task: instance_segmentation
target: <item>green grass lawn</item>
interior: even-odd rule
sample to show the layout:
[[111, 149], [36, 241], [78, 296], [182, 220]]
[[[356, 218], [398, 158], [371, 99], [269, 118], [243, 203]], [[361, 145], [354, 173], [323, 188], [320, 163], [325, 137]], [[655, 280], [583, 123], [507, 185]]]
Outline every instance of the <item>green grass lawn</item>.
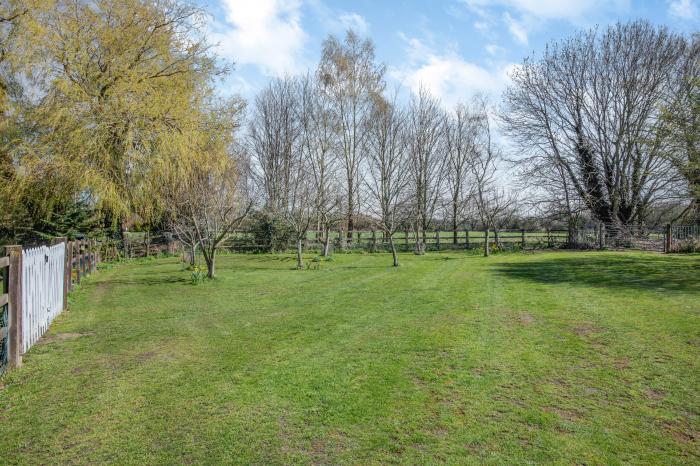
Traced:
[[208, 463], [275, 464], [401, 463], [424, 464], [698, 464], [700, 460], [700, 256], [668, 256], [641, 253], [565, 252], [497, 255], [487, 258], [458, 253], [401, 256], [402, 267], [390, 268], [390, 255], [340, 255], [320, 270], [294, 271], [292, 256], [255, 255], [221, 256], [217, 279], [195, 286], [176, 259], [122, 264], [92, 275], [71, 298], [71, 308], [57, 319], [45, 341], [24, 355], [24, 367], [3, 376], [0, 397], [0, 463], [5, 464], [93, 463], [150, 464]]

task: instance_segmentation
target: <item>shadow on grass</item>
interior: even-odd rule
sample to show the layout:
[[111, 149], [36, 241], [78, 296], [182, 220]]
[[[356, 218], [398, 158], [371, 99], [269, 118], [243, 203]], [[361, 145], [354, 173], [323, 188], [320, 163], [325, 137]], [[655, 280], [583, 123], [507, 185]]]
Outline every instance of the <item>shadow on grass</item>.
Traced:
[[496, 266], [497, 272], [509, 277], [543, 283], [566, 283], [609, 288], [620, 288], [644, 290], [659, 290], [684, 293], [700, 293], [700, 260], [690, 260], [680, 257], [655, 255], [643, 256], [629, 256], [619, 255], [591, 256], [583, 254], [579, 257], [555, 257], [551, 256], [546, 259], [534, 261], [503, 263]]
[[105, 280], [96, 284], [97, 285], [147, 285], [145, 286], [154, 285], [158, 285], [174, 283], [189, 283], [192, 281], [184, 277], [172, 277], [174, 276], [159, 277], [150, 275], [148, 276], [143, 276], [131, 278], [113, 278]]

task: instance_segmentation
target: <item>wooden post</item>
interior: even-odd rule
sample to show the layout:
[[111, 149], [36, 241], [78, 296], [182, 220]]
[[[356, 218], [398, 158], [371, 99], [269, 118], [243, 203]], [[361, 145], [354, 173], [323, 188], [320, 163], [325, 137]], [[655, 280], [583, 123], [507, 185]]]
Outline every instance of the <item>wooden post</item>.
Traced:
[[408, 228], [405, 232], [405, 246], [407, 252], [409, 249], [409, 231]]
[[436, 245], [438, 252], [440, 249], [440, 231], [438, 230], [437, 229], [435, 234], [436, 240]]
[[361, 240], [361, 232], [359, 229], [357, 232], [356, 230], [357, 243], [360, 244]]
[[66, 275], [65, 279], [66, 281], [66, 292], [72, 291], [72, 278], [73, 256], [73, 246], [74, 242], [69, 240], [66, 244], [66, 262], [64, 271]]
[[603, 249], [605, 245], [604, 231], [604, 227], [603, 222], [599, 223], [598, 236], [598, 240], [599, 246], [598, 244], [599, 249]]
[[371, 235], [372, 233], [372, 252], [376, 252], [376, 245], [377, 241], [376, 232], [375, 230], [372, 230]]
[[[95, 271], [96, 271], [96, 267], [100, 262], [100, 244], [97, 239], [94, 240], [95, 259], [94, 263], [95, 267]], [[168, 247], [169, 253], [171, 253], [172, 255], [171, 248], [173, 242], [169, 240]]]
[[76, 277], [75, 284], [81, 284], [82, 266], [82, 241], [79, 240], [75, 242], [76, 253], [75, 258], [75, 263]]
[[552, 247], [552, 239], [550, 227], [546, 229], [547, 239], [547, 243], [548, 247]]
[[97, 243], [95, 239], [91, 239], [93, 240], [90, 240], [91, 244], [92, 257], [91, 258], [91, 273], [95, 272], [96, 271], [97, 259]]
[[85, 271], [87, 275], [91, 274], [92, 270], [92, 241], [88, 239], [87, 241], [86, 239], [86, 256]]
[[666, 253], [668, 253], [672, 252], [672, 226], [670, 223], [666, 225], [665, 240], [664, 249]]
[[484, 237], [484, 257], [488, 257], [490, 253], [489, 246], [489, 227], [485, 228]]
[[23, 334], [22, 325], [22, 246], [19, 245], [5, 246], [5, 255], [9, 256], [9, 265], [8, 272], [6, 276], [6, 284], [8, 292], [8, 324], [9, 329], [8, 340], [8, 363], [10, 367], [20, 367], [22, 364], [22, 338]]
[[525, 248], [526, 240], [525, 229], [521, 229], [521, 249], [524, 250]]

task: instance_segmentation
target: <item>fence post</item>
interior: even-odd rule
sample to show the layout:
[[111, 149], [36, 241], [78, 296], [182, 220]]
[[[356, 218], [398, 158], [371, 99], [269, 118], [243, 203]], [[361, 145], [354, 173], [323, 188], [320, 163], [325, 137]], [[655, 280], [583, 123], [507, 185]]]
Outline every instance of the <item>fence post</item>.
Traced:
[[484, 257], [488, 257], [490, 253], [489, 248], [489, 229], [490, 228], [486, 227], [484, 233]]
[[76, 255], [75, 259], [76, 259], [75, 265], [76, 275], [76, 279], [75, 284], [81, 284], [82, 266], [82, 241], [78, 240], [75, 243], [75, 247], [77, 248]]
[[85, 267], [86, 269], [86, 274], [88, 275], [92, 273], [92, 242], [89, 238], [86, 241], [86, 252], [87, 254]]
[[6, 284], [8, 292], [8, 319], [9, 323], [8, 346], [8, 363], [9, 367], [20, 367], [22, 364], [22, 338], [23, 334], [22, 325], [22, 318], [23, 314], [22, 307], [22, 246], [19, 245], [5, 246], [5, 253], [9, 258], [9, 266], [6, 278]]
[[466, 229], [465, 232], [465, 249], [470, 249], [470, 233], [469, 229]]
[[374, 230], [372, 230], [372, 252], [376, 252], [376, 241], [377, 243], [376, 231]]
[[66, 260], [64, 273], [65, 273], [66, 292], [72, 291], [72, 278], [73, 256], [73, 241], [66, 241]]
[[[93, 271], [96, 271], [97, 264], [100, 262], [100, 247], [97, 239], [93, 239], [94, 244], [94, 248], [93, 253], [94, 251]], [[170, 253], [171, 242], [169, 240], [168, 245], [168, 252]]]
[[521, 249], [523, 250], [525, 249], [526, 239], [525, 232], [525, 228], [521, 229]]
[[665, 243], [665, 252], [669, 254], [672, 250], [672, 226], [669, 222], [666, 226]]
[[599, 224], [598, 234], [598, 238], [599, 246], [598, 244], [599, 249], [603, 249], [605, 245], [604, 231], [604, 227], [602, 222], [600, 223]]
[[96, 259], [95, 244], [95, 240], [93, 239], [91, 240], [87, 240], [89, 241], [90, 255], [89, 266], [90, 264], [90, 271], [88, 272], [92, 273], [95, 271], [96, 267], [95, 261]]
[[438, 252], [440, 249], [440, 231], [438, 230], [436, 230], [435, 235], [436, 241], [436, 245]]
[[409, 249], [409, 232], [408, 228], [405, 232], [405, 239], [404, 239], [406, 251], [410, 250]]
[[70, 269], [68, 265], [69, 264], [68, 247], [68, 242], [66, 237], [57, 237], [52, 239], [52, 244], [64, 243], [64, 249], [63, 282], [62, 310], [65, 310], [67, 307], [67, 297], [70, 279], [70, 275], [66, 273], [67, 269], [69, 271]]

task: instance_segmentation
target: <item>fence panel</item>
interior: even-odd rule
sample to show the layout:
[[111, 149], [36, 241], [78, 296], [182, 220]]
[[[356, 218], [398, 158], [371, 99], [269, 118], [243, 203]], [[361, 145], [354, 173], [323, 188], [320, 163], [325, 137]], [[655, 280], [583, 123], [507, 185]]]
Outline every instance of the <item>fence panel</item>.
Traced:
[[22, 352], [26, 352], [48, 329], [52, 321], [63, 309], [65, 250], [65, 243], [61, 242], [52, 246], [41, 246], [23, 251], [22, 266], [23, 279], [22, 296], [22, 335]]

